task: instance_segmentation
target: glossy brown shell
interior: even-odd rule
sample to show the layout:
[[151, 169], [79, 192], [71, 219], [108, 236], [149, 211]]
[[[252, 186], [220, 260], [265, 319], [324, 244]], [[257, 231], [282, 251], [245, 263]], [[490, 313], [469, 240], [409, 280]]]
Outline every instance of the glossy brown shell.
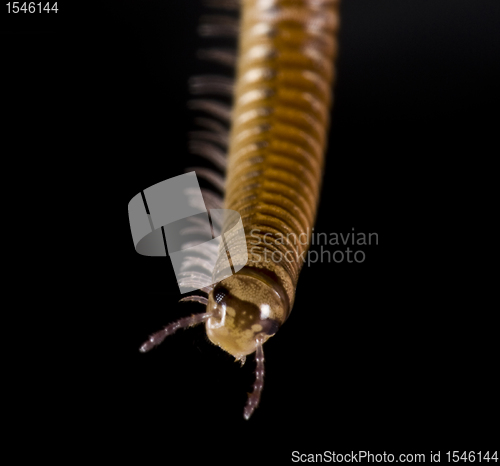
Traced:
[[307, 251], [314, 222], [320, 191], [334, 69], [333, 64], [337, 49], [336, 36], [338, 28], [338, 0], [243, 0], [241, 17], [236, 81], [232, 113], [224, 207], [238, 211], [241, 215], [245, 229], [249, 259], [248, 265], [278, 278], [293, 305], [298, 277]]

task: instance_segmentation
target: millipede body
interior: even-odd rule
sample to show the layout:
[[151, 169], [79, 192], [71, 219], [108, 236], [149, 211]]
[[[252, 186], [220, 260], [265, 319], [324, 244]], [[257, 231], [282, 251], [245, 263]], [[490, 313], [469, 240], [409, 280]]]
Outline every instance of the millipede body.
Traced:
[[[216, 15], [199, 29], [205, 36], [230, 35], [237, 30], [238, 48], [235, 58], [225, 50], [209, 49], [201, 54], [227, 66], [235, 61], [236, 77], [234, 83], [223, 78], [203, 77], [193, 81], [195, 93], [231, 93], [234, 105], [229, 109], [213, 100], [203, 99], [193, 102], [192, 107], [210, 114], [210, 118], [198, 119], [205, 130], [197, 133], [198, 140], [191, 141], [192, 148], [225, 172], [225, 178], [210, 169], [197, 170], [198, 176], [211, 180], [223, 193], [223, 200], [204, 192], [207, 207], [221, 207], [238, 212], [242, 219], [246, 241], [247, 264], [242, 270], [212, 286], [199, 287], [209, 296], [189, 296], [183, 300], [197, 301], [207, 306], [205, 312], [172, 324], [152, 336], [140, 349], [145, 352], [162, 341], [167, 335], [180, 328], [204, 322], [209, 340], [241, 361], [256, 351], [256, 381], [243, 415], [248, 419], [257, 405], [262, 391], [264, 369], [262, 344], [276, 332], [289, 316], [293, 306], [299, 276], [309, 244], [320, 192], [337, 44], [336, 35], [338, 28], [338, 0], [243, 0], [239, 3], [228, 0], [211, 0], [211, 5], [219, 9], [241, 8], [238, 28], [231, 19]], [[231, 249], [231, 260], [238, 261], [238, 253]], [[223, 126], [227, 120], [229, 128]]]

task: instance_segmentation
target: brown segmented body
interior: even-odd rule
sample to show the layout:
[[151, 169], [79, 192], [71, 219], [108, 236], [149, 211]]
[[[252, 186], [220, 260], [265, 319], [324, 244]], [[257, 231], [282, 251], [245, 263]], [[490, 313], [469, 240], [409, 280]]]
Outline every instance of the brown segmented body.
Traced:
[[[315, 218], [321, 182], [330, 104], [338, 22], [338, 0], [243, 0], [242, 5], [237, 73], [232, 114], [224, 207], [241, 213], [247, 239], [249, 265], [257, 269], [266, 269], [278, 277], [288, 296], [291, 311], [295, 296], [295, 290]], [[308, 236], [306, 244], [294, 240], [304, 233]], [[273, 256], [279, 260], [269, 260], [273, 251], [280, 251]]]
[[[226, 179], [210, 168], [196, 169], [197, 175], [207, 180], [224, 193], [224, 202], [214, 193], [204, 190], [204, 202], [209, 209], [227, 209], [241, 214], [247, 244], [236, 241], [227, 224], [223, 227], [225, 243], [220, 252], [211, 278], [196, 270], [197, 265], [213, 266], [202, 257], [188, 260], [180, 287], [197, 287], [209, 296], [188, 296], [182, 301], [195, 301], [206, 305], [206, 312], [181, 319], [153, 335], [141, 348], [145, 353], [179, 328], [205, 323], [208, 339], [243, 362], [248, 354], [256, 353], [256, 380], [244, 411], [244, 418], [249, 418], [259, 402], [264, 376], [263, 343], [273, 336], [289, 316], [293, 306], [298, 278], [308, 249], [319, 198], [329, 114], [338, 23], [338, 0], [208, 0], [213, 7], [231, 10], [241, 5], [238, 55], [217, 49], [203, 50], [199, 55], [227, 66], [236, 61], [236, 83], [217, 76], [202, 76], [191, 81], [194, 94], [232, 94], [234, 105], [232, 109], [215, 100], [205, 99], [191, 102], [191, 107], [230, 124], [230, 133], [226, 131], [220, 121], [204, 118], [196, 120], [205, 130], [192, 133], [191, 151], [207, 159], [217, 168], [226, 170]], [[201, 35], [210, 36], [233, 35], [238, 29], [234, 19], [216, 15], [200, 28]], [[213, 285], [218, 267], [225, 262], [227, 253], [234, 264], [247, 264], [241, 270]], [[221, 147], [226, 149], [227, 159]]]

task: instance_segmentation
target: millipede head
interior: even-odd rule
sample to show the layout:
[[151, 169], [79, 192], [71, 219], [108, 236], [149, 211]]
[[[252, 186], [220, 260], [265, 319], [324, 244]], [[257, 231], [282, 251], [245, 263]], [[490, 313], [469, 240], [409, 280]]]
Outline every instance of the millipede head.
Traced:
[[253, 276], [238, 273], [222, 281], [210, 292], [206, 311], [211, 317], [206, 320], [206, 329], [207, 335], [211, 342], [215, 344], [239, 360], [256, 351], [258, 341], [262, 344], [276, 333], [284, 319], [286, 308], [279, 294], [268, 284]]

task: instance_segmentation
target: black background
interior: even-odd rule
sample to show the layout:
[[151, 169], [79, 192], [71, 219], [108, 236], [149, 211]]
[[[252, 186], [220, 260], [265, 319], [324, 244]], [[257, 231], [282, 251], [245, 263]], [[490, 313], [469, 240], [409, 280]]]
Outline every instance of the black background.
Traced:
[[42, 386], [53, 386], [54, 406], [63, 403], [66, 422], [76, 422], [75, 438], [86, 442], [86, 452], [103, 445], [118, 458], [138, 450], [144, 463], [159, 455], [168, 464], [176, 451], [193, 461], [223, 460], [234, 454], [233, 464], [247, 460], [289, 462], [292, 451], [309, 452], [363, 450], [427, 454], [432, 449], [493, 449], [498, 436], [498, 384], [493, 378], [497, 361], [492, 306], [479, 305], [467, 277], [475, 273], [464, 264], [465, 256], [475, 254], [473, 246], [455, 241], [457, 232], [474, 221], [468, 212], [472, 188], [481, 156], [496, 157], [500, 95], [500, 4], [496, 0], [452, 1], [347, 0], [342, 3], [340, 45], [326, 169], [316, 232], [378, 232], [379, 244], [365, 248], [366, 260], [363, 264], [319, 263], [303, 268], [292, 316], [265, 346], [266, 372], [262, 403], [249, 422], [243, 420], [242, 411], [253, 381], [253, 358], [242, 367], [207, 341], [202, 326], [174, 335], [149, 354], [139, 354], [138, 347], [151, 332], [180, 317], [201, 310], [198, 304], [177, 304], [179, 293], [169, 259], [141, 257], [133, 250], [126, 205], [141, 190], [180, 173], [195, 162], [187, 152], [187, 134], [193, 127], [193, 115], [187, 108], [189, 76], [212, 70], [194, 58], [203, 41], [195, 35], [201, 9], [198, 1], [131, 1], [60, 6], [59, 17], [3, 17], [4, 94], [9, 100], [4, 149], [17, 168], [13, 181], [34, 180], [35, 210], [42, 218], [64, 222], [63, 233], [54, 243], [34, 242], [33, 258], [45, 286], [43, 304], [57, 303], [46, 319], [59, 338], [49, 338], [26, 357]]

